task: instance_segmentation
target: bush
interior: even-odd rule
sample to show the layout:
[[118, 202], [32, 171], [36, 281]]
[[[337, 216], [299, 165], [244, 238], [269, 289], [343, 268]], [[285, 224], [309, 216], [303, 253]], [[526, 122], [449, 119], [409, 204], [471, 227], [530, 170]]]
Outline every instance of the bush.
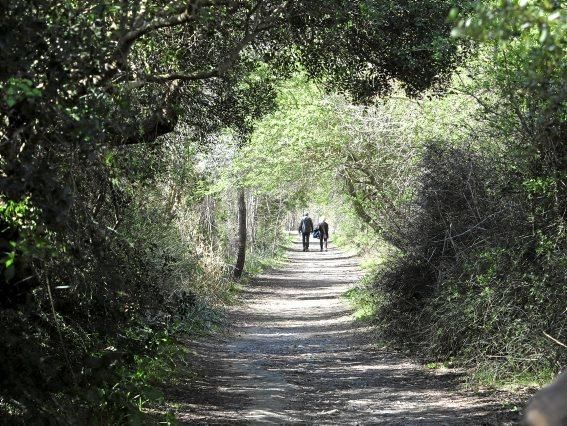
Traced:
[[482, 364], [488, 361], [505, 365], [501, 372], [550, 369], [558, 370], [567, 364], [567, 352], [548, 338], [546, 334], [560, 341], [567, 341], [566, 313], [563, 299], [567, 292], [566, 247], [556, 227], [562, 223], [562, 217], [553, 216], [546, 210], [548, 220], [544, 228], [532, 213], [534, 209], [542, 211], [548, 200], [542, 197], [538, 200], [528, 197], [522, 184], [517, 184], [517, 171], [488, 153], [475, 150], [449, 147], [433, 142], [428, 147], [423, 159], [419, 191], [415, 199], [415, 208], [420, 213], [402, 229], [406, 245], [414, 248], [391, 261], [378, 273], [374, 286], [385, 298], [377, 313], [379, 322], [387, 336], [403, 346], [418, 349], [425, 357], [443, 360], [456, 357], [468, 365]]

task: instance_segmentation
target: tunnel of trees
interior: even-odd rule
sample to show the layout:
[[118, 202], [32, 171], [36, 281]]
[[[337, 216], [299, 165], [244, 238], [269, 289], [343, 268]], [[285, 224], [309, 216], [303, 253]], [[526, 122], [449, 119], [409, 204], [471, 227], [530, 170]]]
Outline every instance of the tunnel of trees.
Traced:
[[62, 422], [141, 422], [145, 406], [161, 398], [155, 384], [170, 372], [179, 351], [178, 336], [203, 332], [222, 323], [222, 307], [231, 302], [243, 279], [253, 274], [263, 259], [275, 258], [285, 241], [282, 231], [302, 208], [324, 210], [337, 230], [336, 240], [370, 253], [378, 260], [362, 296], [371, 305], [374, 324], [391, 343], [433, 359], [450, 360], [500, 376], [553, 374], [567, 365], [567, 227], [567, 103], [567, 20], [563, 1], [373, 0], [172, 0], [121, 1], [22, 0], [0, 2], [0, 415], [18, 421], [47, 418]]

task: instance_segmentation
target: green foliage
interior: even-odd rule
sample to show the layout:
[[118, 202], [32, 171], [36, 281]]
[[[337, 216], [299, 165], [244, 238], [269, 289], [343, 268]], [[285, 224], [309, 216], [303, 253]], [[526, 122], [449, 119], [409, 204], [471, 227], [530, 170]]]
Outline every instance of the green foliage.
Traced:
[[474, 2], [453, 0], [408, 2], [364, 0], [358, 1], [320, 1], [312, 1], [308, 10], [302, 10], [299, 4], [293, 7], [294, 14], [290, 22], [292, 39], [295, 45], [292, 51], [279, 60], [290, 60], [289, 56], [299, 59], [309, 75], [317, 78], [328, 87], [343, 93], [349, 93], [359, 102], [371, 102], [376, 95], [387, 95], [400, 81], [407, 94], [414, 96], [433, 86], [440, 86], [447, 81], [455, 64], [467, 49], [467, 45], [461, 46], [449, 37], [452, 25], [446, 20], [451, 8], [458, 7], [467, 11]]
[[[382, 303], [376, 310], [376, 320], [384, 334], [399, 345], [411, 348], [432, 359], [455, 358], [469, 366], [491, 364], [498, 365], [499, 376], [530, 370], [534, 374], [543, 369], [555, 370], [565, 363], [565, 353], [559, 345], [551, 345], [546, 333], [564, 342], [564, 304], [561, 295], [567, 291], [564, 268], [565, 246], [549, 224], [546, 231], [533, 231], [529, 197], [507, 191], [510, 170], [495, 163], [494, 158], [486, 153], [459, 151], [447, 152], [445, 148], [434, 148], [432, 155], [425, 155], [421, 187], [414, 202], [418, 214], [399, 228], [406, 248], [403, 256], [387, 263], [376, 276], [374, 287]], [[489, 182], [490, 193], [484, 188], [485, 182]]]
[[[170, 371], [180, 333], [202, 334], [222, 324], [222, 306], [234, 297], [230, 265], [236, 254], [236, 192], [243, 187], [248, 214], [249, 268], [256, 272], [265, 259], [276, 257], [284, 242], [280, 233], [290, 211], [315, 203], [336, 219], [338, 238], [366, 248], [384, 239], [399, 249], [376, 279], [375, 293], [352, 293], [369, 315], [375, 311], [387, 336], [413, 341], [430, 356], [458, 356], [467, 360], [503, 356], [512, 368], [556, 368], [565, 358], [542, 332], [564, 341], [563, 306], [565, 259], [565, 18], [563, 8], [552, 2], [497, 2], [446, 1], [398, 2], [390, 1], [198, 2], [188, 11], [186, 1], [36, 1], [0, 2], [0, 135], [0, 322], [10, 326], [0, 328], [0, 408], [14, 419], [76, 423], [140, 423], [144, 409], [162, 398], [155, 387]], [[453, 7], [470, 14], [453, 32], [447, 17]], [[459, 72], [454, 70], [470, 52], [474, 40], [477, 51]], [[367, 107], [353, 106], [351, 100], [375, 104]], [[440, 89], [450, 84], [451, 93], [441, 97]], [[412, 335], [424, 317], [423, 329]], [[375, 97], [393, 93], [388, 101]]]
[[[474, 14], [462, 20], [453, 34], [477, 42], [477, 52], [455, 75], [447, 96], [420, 101], [418, 108], [403, 104], [406, 120], [395, 121], [396, 107], [380, 111], [384, 120], [396, 123], [386, 131], [370, 131], [367, 145], [347, 144], [348, 150], [355, 150], [354, 166], [349, 168], [352, 208], [373, 231], [398, 248], [400, 253], [381, 265], [366, 292], [373, 296], [358, 297], [359, 303], [370, 307], [384, 338], [436, 361], [450, 359], [477, 369], [479, 378], [488, 371], [493, 383], [502, 383], [515, 376], [518, 381], [549, 376], [565, 367], [565, 349], [554, 341], [566, 342], [564, 296], [567, 292], [565, 232], [566, 180], [565, 147], [565, 22], [563, 6], [549, 2], [480, 2]], [[398, 147], [396, 152], [414, 152], [409, 163], [396, 156], [388, 164], [388, 143]], [[391, 99], [384, 104], [399, 105], [399, 99]], [[348, 232], [356, 234], [356, 227], [347, 226]], [[406, 183], [408, 191], [398, 191]], [[361, 123], [368, 127], [365, 116]]]
[[[127, 329], [124, 334], [134, 342], [145, 347], [144, 355], [134, 355], [132, 359], [125, 363], [124, 354], [119, 353], [115, 347], [110, 346], [101, 351], [91, 354], [85, 362], [83, 373], [90, 386], [78, 395], [83, 404], [88, 407], [88, 411], [84, 414], [85, 418], [96, 424], [118, 423], [123, 424], [144, 424], [144, 409], [149, 405], [162, 403], [164, 396], [157, 386], [162, 383], [173, 373], [176, 361], [183, 354], [180, 348], [167, 332], [157, 332], [147, 327], [140, 326]], [[81, 419], [75, 417], [74, 421]]]
[[556, 374], [553, 369], [541, 368], [537, 372], [525, 371], [518, 372], [511, 378], [506, 368], [492, 362], [493, 363], [482, 364], [477, 367], [471, 377], [470, 384], [474, 386], [478, 385], [488, 387], [495, 387], [501, 389], [508, 389], [514, 391], [518, 389], [525, 388], [541, 387], [548, 384], [554, 380]]
[[41, 96], [42, 92], [40, 89], [36, 88], [31, 80], [27, 79], [10, 78], [6, 83], [4, 87], [0, 87], [0, 90], [3, 90], [5, 94], [5, 98], [4, 100], [8, 108], [12, 108], [19, 102]]
[[[299, 75], [280, 85], [277, 101], [277, 110], [257, 123], [250, 141], [238, 155], [235, 166], [235, 174], [242, 174], [244, 185], [255, 188], [263, 193], [284, 196], [290, 199], [298, 199], [310, 192], [314, 194], [318, 201], [324, 199], [325, 187], [332, 178], [330, 164], [335, 158], [336, 146], [340, 141], [335, 122], [336, 118], [319, 89], [313, 83], [308, 83], [303, 75]], [[311, 191], [316, 184], [317, 190]]]
[[0, 290], [4, 303], [9, 303], [9, 299], [18, 298], [27, 288], [19, 289], [17, 283], [13, 283], [15, 278], [30, 273], [29, 266], [31, 259], [40, 259], [47, 255], [55, 256], [57, 252], [53, 249], [51, 234], [43, 230], [38, 221], [39, 216], [37, 208], [31, 202], [29, 197], [20, 201], [8, 200], [0, 195], [0, 271], [6, 284]]
[[[516, 162], [528, 162], [531, 174], [546, 178], [552, 176], [565, 179], [565, 145], [558, 143], [565, 131], [566, 97], [565, 81], [567, 76], [567, 67], [564, 59], [567, 46], [567, 21], [564, 4], [553, 2], [514, 2], [503, 2], [499, 6], [479, 5], [476, 16], [460, 22], [457, 32], [462, 36], [467, 36], [483, 42], [480, 59], [471, 71], [476, 77], [464, 91], [469, 94], [482, 93], [477, 99], [482, 107], [487, 123], [492, 122], [496, 138], [510, 145], [517, 155]], [[497, 96], [488, 96], [484, 93], [491, 90]]]
[[[475, 15], [461, 19], [451, 33], [456, 36], [472, 37], [485, 43], [497, 42], [504, 47], [512, 41], [522, 40], [527, 41], [531, 44], [535, 41], [539, 49], [545, 50], [559, 54], [565, 48], [567, 25], [567, 19], [564, 8], [560, 2], [550, 1], [511, 0], [501, 0], [496, 2], [478, 3]], [[458, 9], [453, 9], [450, 16], [453, 20], [458, 17]]]
[[358, 320], [372, 320], [376, 315], [380, 305], [379, 297], [375, 292], [372, 292], [362, 287], [356, 287], [348, 291], [344, 295], [355, 308], [354, 317]]

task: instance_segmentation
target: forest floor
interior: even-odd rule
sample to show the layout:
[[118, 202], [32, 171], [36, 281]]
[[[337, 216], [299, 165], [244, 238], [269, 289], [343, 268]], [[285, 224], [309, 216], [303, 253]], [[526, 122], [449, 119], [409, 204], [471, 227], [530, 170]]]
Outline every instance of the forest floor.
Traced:
[[328, 252], [319, 252], [318, 241], [311, 245], [311, 252], [302, 252], [300, 241], [296, 240], [288, 251], [286, 260], [281, 267], [269, 270], [255, 279], [243, 290], [242, 301], [229, 313], [235, 325], [230, 332], [188, 343], [193, 354], [188, 361], [190, 374], [165, 391], [169, 402], [181, 424], [196, 423], [306, 423], [329, 424], [456, 425], [488, 425], [519, 424], [519, 414], [513, 405], [523, 403], [504, 393], [468, 391], [462, 387], [463, 373], [456, 370], [429, 370], [405, 356], [382, 347], [371, 326], [353, 318], [352, 309], [342, 295], [363, 276], [356, 258], [330, 245]]

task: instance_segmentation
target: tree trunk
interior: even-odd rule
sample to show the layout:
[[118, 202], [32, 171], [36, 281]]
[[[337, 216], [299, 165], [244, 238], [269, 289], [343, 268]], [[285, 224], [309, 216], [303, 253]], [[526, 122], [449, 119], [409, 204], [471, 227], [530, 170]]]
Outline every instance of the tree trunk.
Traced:
[[239, 279], [243, 273], [245, 260], [246, 250], [247, 229], [246, 216], [246, 207], [245, 192], [242, 188], [238, 190], [238, 197], [237, 201], [238, 209], [238, 247], [237, 258], [234, 270], [234, 278]]

